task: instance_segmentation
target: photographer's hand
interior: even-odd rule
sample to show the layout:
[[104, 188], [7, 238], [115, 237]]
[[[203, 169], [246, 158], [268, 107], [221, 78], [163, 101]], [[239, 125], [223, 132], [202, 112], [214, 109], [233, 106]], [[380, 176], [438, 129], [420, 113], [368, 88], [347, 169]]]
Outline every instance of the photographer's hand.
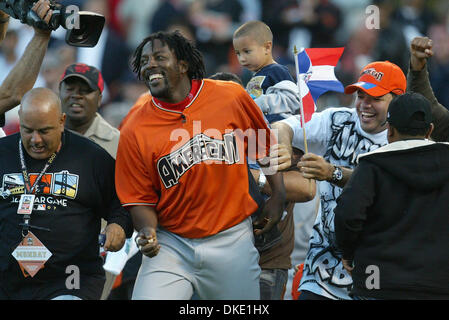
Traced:
[[[34, 28], [34, 35], [33, 37], [27, 46], [21, 58], [16, 63], [13, 69], [10, 71], [0, 87], [0, 115], [18, 105], [24, 94], [31, 89], [34, 85], [40, 70], [43, 59], [45, 55], [50, 38], [50, 31], [42, 30]], [[32, 7], [40, 17], [43, 17], [47, 22], [51, 17], [50, 4], [48, 0], [40, 0]]]
[[8, 22], [9, 20], [9, 15], [6, 13], [0, 10], [0, 22]]
[[9, 23], [9, 16], [8, 14], [3, 12], [4, 11], [0, 11], [0, 41], [1, 41], [5, 38]]
[[[51, 10], [49, 0], [40, 0], [34, 4], [32, 8], [32, 9], [39, 17], [41, 19], [47, 24], [48, 24], [50, 20], [53, 13], [53, 10]], [[39, 34], [47, 36], [51, 34], [51, 30], [45, 30], [38, 28], [34, 28], [36, 34]]]

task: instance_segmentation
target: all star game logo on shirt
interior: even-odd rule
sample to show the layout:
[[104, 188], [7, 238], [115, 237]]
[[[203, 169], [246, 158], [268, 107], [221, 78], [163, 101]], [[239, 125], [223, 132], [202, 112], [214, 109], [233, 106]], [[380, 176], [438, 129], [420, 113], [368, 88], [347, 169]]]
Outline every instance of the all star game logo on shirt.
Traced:
[[[79, 176], [65, 171], [54, 173], [46, 173], [37, 184], [33, 206], [33, 210], [40, 211], [45, 211], [54, 209], [58, 206], [67, 207], [67, 199], [75, 199], [78, 191], [79, 181]], [[20, 196], [24, 194], [24, 181], [21, 173], [12, 173], [8, 174], [3, 174], [2, 187], [3, 192], [7, 192], [10, 196], [13, 203], [19, 203], [21, 198]], [[33, 184], [38, 176], [38, 174], [33, 173], [29, 175], [31, 184]], [[26, 206], [25, 202], [22, 206]]]

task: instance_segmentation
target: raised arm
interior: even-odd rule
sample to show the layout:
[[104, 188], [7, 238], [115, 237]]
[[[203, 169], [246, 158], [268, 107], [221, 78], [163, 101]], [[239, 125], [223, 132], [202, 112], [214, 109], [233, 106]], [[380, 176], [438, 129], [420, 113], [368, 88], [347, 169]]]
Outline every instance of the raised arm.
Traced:
[[2, 11], [0, 11], [0, 41], [3, 41], [4, 37], [5, 38], [9, 23], [9, 15], [5, 13]]
[[412, 41], [410, 47], [411, 58], [410, 59], [410, 65], [407, 76], [407, 91], [412, 91], [420, 93], [426, 97], [431, 103], [433, 121], [435, 128], [431, 137], [436, 141], [449, 141], [449, 110], [440, 104], [434, 94], [430, 84], [428, 72], [426, 67], [427, 63], [427, 59], [433, 56], [432, 45], [432, 40], [427, 37], [415, 37]]
[[[45, 55], [50, 37], [50, 31], [46, 31], [34, 28], [34, 36], [26, 48], [24, 53], [5, 79], [0, 87], [0, 115], [3, 115], [7, 111], [18, 105], [23, 95], [33, 87], [39, 73], [42, 62]], [[48, 23], [52, 13], [50, 9], [48, 0], [39, 0], [33, 7], [33, 9], [44, 21]]]

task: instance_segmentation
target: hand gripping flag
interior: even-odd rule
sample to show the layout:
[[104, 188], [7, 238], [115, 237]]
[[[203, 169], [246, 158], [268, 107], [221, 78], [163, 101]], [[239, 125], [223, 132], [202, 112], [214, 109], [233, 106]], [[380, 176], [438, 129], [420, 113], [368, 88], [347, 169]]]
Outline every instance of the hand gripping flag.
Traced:
[[341, 82], [335, 77], [334, 69], [338, 62], [345, 48], [341, 47], [339, 48], [308, 48], [303, 50], [295, 55], [296, 72], [298, 85], [301, 95], [303, 107], [303, 112], [304, 122], [309, 121], [316, 108], [316, 101], [322, 94], [328, 91], [344, 92], [344, 88]]
[[316, 109], [316, 102], [320, 95], [328, 91], [344, 92], [344, 88], [340, 81], [338, 81], [334, 73], [334, 68], [343, 52], [344, 48], [311, 48], [305, 49], [298, 53], [295, 45], [295, 62], [298, 88], [301, 96], [300, 111], [301, 125], [303, 129], [305, 149], [306, 154], [308, 152], [305, 128], [305, 123], [310, 120]]

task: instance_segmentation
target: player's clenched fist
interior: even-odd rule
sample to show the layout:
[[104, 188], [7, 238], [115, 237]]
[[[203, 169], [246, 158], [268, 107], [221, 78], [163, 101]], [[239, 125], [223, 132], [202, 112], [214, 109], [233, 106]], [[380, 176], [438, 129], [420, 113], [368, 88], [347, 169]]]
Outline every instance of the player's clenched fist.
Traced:
[[154, 228], [150, 227], [145, 227], [141, 229], [136, 237], [136, 243], [138, 247], [142, 254], [151, 258], [157, 255], [160, 249], [160, 246], [157, 240], [156, 231]]

